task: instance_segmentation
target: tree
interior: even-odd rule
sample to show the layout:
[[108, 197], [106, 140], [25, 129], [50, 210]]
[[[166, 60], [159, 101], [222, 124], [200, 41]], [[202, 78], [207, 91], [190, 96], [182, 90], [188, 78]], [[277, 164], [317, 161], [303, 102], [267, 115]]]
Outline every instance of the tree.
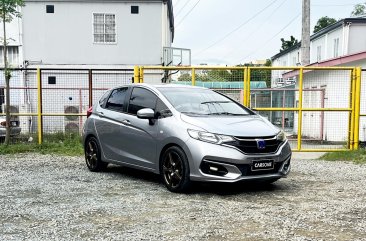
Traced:
[[178, 81], [191, 81], [192, 79], [191, 75], [188, 73], [184, 73], [182, 74], [178, 77]]
[[290, 35], [290, 40], [284, 40], [284, 38], [281, 38], [282, 45], [281, 46], [280, 52], [281, 52], [294, 46], [297, 44], [298, 44], [298, 40], [295, 37], [291, 36]]
[[365, 3], [357, 4], [354, 6], [354, 10], [351, 12], [351, 16], [355, 17], [358, 16], [366, 15], [366, 1]]
[[3, 23], [3, 46], [4, 72], [5, 83], [6, 93], [6, 130], [5, 145], [8, 145], [10, 140], [10, 85], [11, 71], [10, 71], [7, 59], [7, 49], [6, 26], [6, 22], [11, 22], [14, 17], [21, 17], [20, 11], [19, 13], [18, 8], [24, 6], [23, 0], [1, 0], [0, 5], [0, 10], [1, 20]]
[[317, 23], [314, 28], [313, 32], [315, 33], [318, 32], [324, 28], [325, 28], [337, 22], [337, 20], [333, 18], [327, 17], [329, 16], [325, 16], [318, 19]]

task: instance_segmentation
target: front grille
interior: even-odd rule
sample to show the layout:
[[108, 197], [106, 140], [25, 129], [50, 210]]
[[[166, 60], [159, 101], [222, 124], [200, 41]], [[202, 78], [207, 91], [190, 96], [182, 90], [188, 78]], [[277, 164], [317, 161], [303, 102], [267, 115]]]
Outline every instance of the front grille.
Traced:
[[282, 141], [277, 140], [276, 137], [272, 137], [262, 138], [265, 142], [265, 147], [264, 149], [260, 149], [257, 147], [257, 143], [256, 139], [251, 139], [243, 137], [236, 137], [236, 141], [234, 142], [225, 143], [225, 144], [233, 146], [237, 148], [243, 152], [249, 154], [260, 154], [275, 153], [278, 149], [279, 147], [282, 143]]
[[275, 162], [274, 164], [274, 168], [270, 170], [264, 170], [252, 171], [251, 169], [251, 165], [249, 164], [242, 164], [236, 165], [240, 171], [241, 171], [243, 176], [263, 175], [269, 174], [273, 174], [278, 172], [281, 167], [281, 164], [282, 166], [283, 162]]

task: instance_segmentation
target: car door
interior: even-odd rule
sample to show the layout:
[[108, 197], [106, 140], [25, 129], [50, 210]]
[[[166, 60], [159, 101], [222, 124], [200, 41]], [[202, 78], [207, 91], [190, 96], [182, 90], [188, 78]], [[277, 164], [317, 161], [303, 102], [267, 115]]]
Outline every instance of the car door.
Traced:
[[102, 103], [100, 103], [97, 107], [95, 112], [96, 116], [95, 121], [95, 125], [102, 151], [105, 158], [111, 160], [121, 160], [120, 156], [124, 154], [122, 150], [120, 150], [121, 144], [120, 144], [124, 139], [122, 130], [124, 126], [122, 113], [127, 110], [127, 96], [129, 96], [129, 87], [122, 87], [112, 90], [110, 94], [105, 101], [101, 99]]
[[151, 169], [155, 169], [156, 153], [156, 142], [158, 126], [157, 123], [152, 124], [146, 119], [139, 119], [137, 116], [137, 111], [144, 108], [150, 108], [155, 110], [156, 103], [158, 98], [152, 91], [142, 87], [133, 87], [129, 100], [127, 113], [123, 115], [123, 120], [124, 125], [122, 129], [124, 140], [119, 142], [120, 148], [124, 150], [131, 164]]

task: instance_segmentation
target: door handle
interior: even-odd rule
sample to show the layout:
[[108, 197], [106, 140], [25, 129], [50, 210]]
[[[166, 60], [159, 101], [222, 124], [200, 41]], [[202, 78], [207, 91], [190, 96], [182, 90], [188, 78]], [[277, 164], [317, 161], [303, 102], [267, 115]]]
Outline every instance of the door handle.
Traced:
[[120, 121], [124, 124], [129, 125], [132, 123], [128, 120], [127, 119]]
[[104, 117], [105, 116], [103, 112], [99, 112], [99, 116], [102, 117]]

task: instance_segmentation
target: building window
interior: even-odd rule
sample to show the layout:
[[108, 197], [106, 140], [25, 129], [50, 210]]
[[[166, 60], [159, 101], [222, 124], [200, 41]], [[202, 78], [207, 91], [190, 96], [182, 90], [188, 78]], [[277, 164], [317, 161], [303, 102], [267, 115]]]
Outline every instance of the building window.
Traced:
[[339, 38], [335, 38], [337, 39], [334, 39], [334, 56], [333, 57], [335, 58], [339, 56]]
[[131, 14], [138, 14], [139, 12], [139, 6], [131, 6]]
[[56, 84], [56, 76], [48, 76], [48, 84]]
[[115, 14], [110, 14], [94, 13], [93, 16], [94, 36], [94, 43], [116, 43], [116, 29]]
[[[9, 64], [12, 65], [18, 66], [18, 58], [19, 54], [18, 50], [18, 46], [8, 46], [7, 49], [7, 59]], [[3, 56], [4, 48], [3, 46], [0, 46], [0, 57], [1, 55], [0, 61], [0, 65], [4, 66], [4, 60], [2, 56]]]
[[46, 5], [46, 13], [54, 13], [54, 5]]
[[321, 46], [317, 46], [317, 62], [320, 62], [321, 60]]

